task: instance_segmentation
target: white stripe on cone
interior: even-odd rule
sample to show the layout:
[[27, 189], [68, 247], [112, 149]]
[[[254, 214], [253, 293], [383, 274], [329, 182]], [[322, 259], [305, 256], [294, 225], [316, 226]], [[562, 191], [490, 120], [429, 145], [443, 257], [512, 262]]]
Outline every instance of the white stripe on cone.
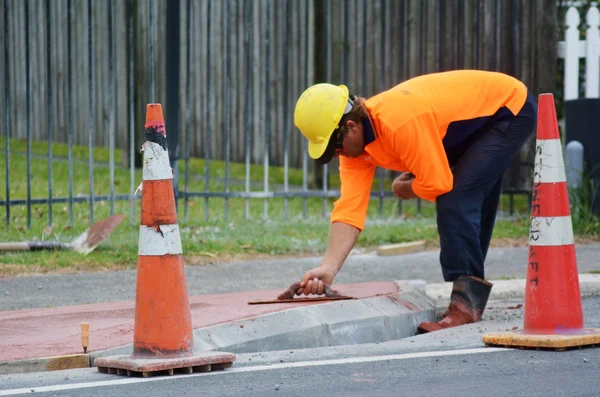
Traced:
[[573, 232], [571, 218], [570, 216], [562, 216], [558, 217], [532, 217], [530, 225], [530, 235], [529, 244], [533, 246], [552, 246], [569, 245], [574, 244]]
[[143, 180], [162, 180], [173, 179], [173, 174], [169, 160], [168, 151], [162, 148], [160, 145], [150, 141], [146, 141], [143, 145], [144, 159]]
[[161, 225], [157, 227], [160, 231], [155, 228], [142, 225], [140, 226], [138, 255], [143, 256], [150, 256], [173, 255], [182, 254], [182, 246], [178, 224], [174, 224], [172, 225]]
[[554, 139], [542, 140], [538, 139], [536, 142], [536, 152], [534, 170], [534, 183], [547, 183], [566, 182], [566, 178], [563, 155], [561, 142], [560, 139]]

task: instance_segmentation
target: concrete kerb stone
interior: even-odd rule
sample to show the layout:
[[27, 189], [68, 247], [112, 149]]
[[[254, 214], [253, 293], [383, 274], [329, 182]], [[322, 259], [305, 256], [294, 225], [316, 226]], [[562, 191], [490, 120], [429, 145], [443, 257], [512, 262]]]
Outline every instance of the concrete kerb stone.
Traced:
[[[513, 279], [509, 280], [488, 280], [494, 284], [489, 298], [490, 303], [498, 301], [503, 301], [524, 299], [526, 286], [525, 279]], [[433, 300], [438, 307], [444, 307], [448, 305], [452, 288], [452, 283], [436, 283], [426, 285], [426, 293], [429, 298]], [[582, 298], [600, 294], [600, 275], [596, 274], [579, 274], [580, 292]]]
[[381, 342], [415, 335], [419, 322], [435, 319], [435, 308], [433, 302], [422, 293], [414, 289], [407, 284], [403, 284], [398, 293], [356, 300], [337, 301], [316, 305], [295, 308], [251, 318], [194, 330], [195, 348], [203, 350], [225, 350], [235, 353], [250, 353], [260, 351], [270, 351]]
[[83, 368], [90, 367], [90, 354], [74, 354], [72, 355], [56, 356], [30, 359], [24, 360], [17, 360], [5, 362], [0, 362], [0, 374], [9, 374], [20, 373], [39, 372]]

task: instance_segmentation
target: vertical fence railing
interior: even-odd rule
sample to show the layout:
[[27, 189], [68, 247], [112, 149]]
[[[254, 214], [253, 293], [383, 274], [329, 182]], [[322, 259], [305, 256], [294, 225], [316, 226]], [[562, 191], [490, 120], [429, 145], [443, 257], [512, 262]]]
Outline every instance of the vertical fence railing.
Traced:
[[113, 5], [112, 0], [108, 0], [107, 4], [108, 8], [108, 30], [108, 53], [109, 85], [109, 116], [108, 120], [109, 144], [109, 163], [110, 215], [114, 215], [115, 189], [115, 152], [115, 102], [116, 98], [115, 93], [114, 69], [113, 54], [114, 50], [113, 33]]
[[6, 229], [10, 230], [10, 148], [10, 109], [9, 83], [10, 79], [9, 44], [9, 29], [8, 6], [8, 0], [4, 0], [3, 6], [4, 12], [4, 57], [5, 61], [4, 76], [4, 94], [5, 110], [4, 114], [5, 142], [5, 162], [6, 184], [5, 188], [6, 196], [5, 206], [6, 216]]
[[[386, 63], [386, 39], [385, 41], [386, 33], [386, 1], [382, 0], [380, 12], [381, 18], [380, 27], [381, 25], [381, 37], [380, 48], [381, 56], [380, 87], [380, 91], [383, 91], [387, 88], [386, 75], [384, 71]], [[385, 171], [383, 168], [379, 168], [379, 215], [380, 218], [383, 218], [384, 199], [385, 195], [384, 189]]]
[[[231, 23], [230, 0], [225, 0], [226, 6], [226, 14], [225, 18], [226, 28], [225, 46], [226, 50], [225, 57], [226, 67], [225, 102], [225, 124], [225, 168], [224, 209], [224, 216], [225, 220], [229, 220], [229, 177], [231, 129], [231, 102], [232, 98], [231, 93], [231, 43]], [[265, 201], [265, 207], [267, 205]]]
[[169, 161], [173, 174], [173, 178], [172, 182], [175, 199], [176, 211], [179, 211], [179, 200], [182, 195], [179, 189], [179, 171], [180, 141], [180, 114], [185, 115], [185, 107], [181, 107], [182, 101], [180, 93], [181, 73], [180, 69], [181, 63], [181, 50], [182, 45], [181, 36], [181, 27], [186, 25], [181, 24], [181, 12], [182, 0], [171, 0], [166, 3], [165, 20], [165, 31], [164, 38], [165, 42], [164, 55], [165, 60], [164, 65], [164, 94], [161, 101], [164, 103], [165, 111], [164, 117], [167, 134], [167, 146], [169, 154]]
[[[204, 133], [205, 137], [204, 148], [205, 172], [205, 216], [204, 218], [206, 222], [209, 218], [209, 208], [210, 176], [210, 153], [211, 137], [210, 133], [211, 129], [211, 111], [210, 106], [211, 84], [211, 18], [208, 17], [206, 27], [206, 48], [207, 52], [206, 61], [206, 84], [205, 107], [205, 128]], [[211, 15], [211, 0], [208, 0], [206, 15]]]
[[150, 79], [150, 102], [155, 102], [155, 75], [156, 77], [155, 68], [155, 30], [156, 30], [154, 18], [154, 0], [149, 0], [149, 24], [150, 36], [149, 51]]
[[246, 30], [244, 47], [245, 51], [245, 60], [246, 64], [245, 71], [245, 119], [246, 119], [244, 135], [245, 148], [244, 152], [245, 178], [245, 192], [247, 196], [245, 200], [245, 220], [250, 219], [250, 201], [249, 197], [250, 189], [250, 157], [252, 129], [253, 124], [251, 120], [252, 109], [251, 94], [253, 88], [252, 71], [252, 64], [253, 60], [252, 53], [252, 25], [253, 5], [253, 1], [246, 1], [246, 17], [245, 24]]
[[474, 64], [475, 68], [480, 68], [480, 50], [479, 52], [480, 44], [480, 35], [478, 34], [480, 27], [480, 22], [481, 14], [480, 16], [481, 3], [476, 1], [475, 8], [474, 29], [477, 33], [474, 38], [475, 42], [474, 60]]
[[[284, 121], [283, 134], [284, 157], [283, 161], [284, 165], [284, 219], [289, 220], [289, 199], [288, 195], [289, 191], [289, 145], [290, 123], [290, 118], [286, 117]], [[283, 107], [286, 114], [291, 114], [291, 110], [289, 106], [289, 82], [290, 78], [289, 71], [289, 46], [284, 46], [284, 70], [283, 74], [284, 78], [284, 85], [283, 89], [284, 95], [284, 103]], [[286, 0], [285, 7], [285, 20], [284, 35], [286, 43], [290, 41], [291, 7], [290, 0]]]
[[29, 13], [29, 0], [25, 0], [25, 13], [24, 17], [25, 21], [24, 25], [25, 35], [26, 70], [26, 128], [27, 150], [27, 205], [27, 227], [31, 229], [31, 217], [32, 205], [31, 201], [32, 197], [31, 192], [31, 84], [30, 79], [31, 73], [30, 52]]
[[47, 82], [47, 125], [48, 131], [47, 135], [48, 149], [48, 219], [48, 226], [52, 226], [53, 222], [53, 197], [52, 193], [53, 189], [53, 155], [52, 151], [53, 135], [52, 108], [52, 41], [50, 32], [51, 30], [51, 19], [50, 0], [46, 0], [46, 40]]
[[72, 82], [73, 78], [72, 69], [72, 63], [73, 59], [72, 54], [72, 35], [71, 31], [72, 19], [72, 0], [68, 0], [67, 3], [67, 99], [68, 149], [68, 168], [69, 188], [68, 197], [69, 225], [71, 227], [73, 226], [74, 182], [73, 146], [73, 137], [74, 133], [73, 120], [73, 86]]
[[[327, 210], [327, 201], [328, 185], [329, 165], [325, 163], [322, 168], [322, 191], [323, 195], [322, 202], [322, 219], [326, 218]], [[331, 74], [331, 47], [330, 49], [331, 40], [327, 39], [324, 47], [324, 51], [325, 79], [328, 82], [332, 81]], [[325, 4], [324, 9], [324, 14], [325, 24], [324, 37], [329, 38], [331, 34], [331, 22], [330, 18], [331, 14], [331, 0], [324, 0]]]
[[[425, 45], [424, 42], [425, 38], [423, 34], [419, 38], [419, 74], [425, 74], [425, 53], [424, 49]], [[419, 22], [420, 30], [424, 31], [426, 26], [425, 22], [426, 10], [427, 3], [423, 0], [421, 0], [419, 5], [420, 7], [420, 18]], [[420, 198], [416, 199], [417, 207], [417, 215], [421, 217], [422, 207], [422, 203]]]
[[93, 146], [95, 129], [94, 116], [94, 85], [93, 81], [94, 65], [92, 23], [93, 14], [92, 7], [92, 0], [88, 0], [88, 66], [89, 72], [88, 76], [89, 92], [89, 100], [88, 104], [89, 108], [88, 152], [89, 182], [89, 195], [90, 201], [89, 205], [90, 211], [90, 223], [94, 223], [94, 206], [95, 202], [94, 181], [94, 144]]
[[493, 22], [493, 48], [492, 65], [492, 69], [496, 69], [498, 61], [497, 59], [498, 49], [498, 21], [499, 15], [498, 8], [499, 4], [498, 0], [494, 0], [494, 9], [492, 12], [494, 24]]
[[[309, 43], [310, 10], [309, 5], [310, 0], [305, 0], [304, 30], [304, 39], [305, 43], [304, 52], [304, 67], [303, 86], [308, 88], [309, 82], [309, 57], [308, 55], [310, 50]], [[305, 140], [302, 141], [302, 171], [303, 176], [302, 179], [303, 205], [303, 219], [307, 219], [307, 210], [308, 182], [308, 142]]]
[[271, 144], [271, 96], [270, 77], [271, 43], [271, 39], [270, 35], [271, 31], [271, 19], [270, 6], [271, 2], [267, 2], [265, 9], [266, 16], [265, 25], [265, 35], [264, 40], [265, 44], [265, 48], [264, 52], [265, 56], [265, 97], [265, 129], [264, 152], [264, 191], [265, 195], [264, 202], [264, 208], [263, 217], [267, 220], [269, 215], [268, 200], [267, 196], [269, 192], [269, 170], [270, 162], [269, 155]]
[[[406, 0], [400, 0], [400, 17], [399, 24], [400, 28], [399, 43], [399, 58], [398, 63], [401, 68], [401, 80], [406, 80], [405, 57], [405, 25], [404, 21], [406, 12]], [[397, 216], [401, 216], [403, 212], [403, 200], [399, 199], [396, 200], [397, 206]]]
[[184, 157], [185, 163], [184, 180], [184, 220], [187, 221], [189, 216], [189, 195], [190, 161], [191, 155], [190, 145], [191, 141], [190, 137], [191, 111], [191, 83], [190, 79], [191, 63], [190, 55], [191, 53], [191, 47], [190, 43], [191, 37], [191, 0], [186, 0], [186, 33], [185, 31], [186, 43], [185, 54], [186, 60], [185, 68], [186, 72], [185, 97], [185, 148]]
[[128, 15], [127, 19], [128, 27], [128, 47], [130, 51], [128, 51], [128, 74], [129, 78], [128, 91], [129, 99], [128, 97], [129, 129], [129, 165], [130, 171], [129, 175], [130, 179], [129, 197], [130, 207], [130, 223], [135, 225], [135, 151], [135, 119], [134, 115], [135, 103], [134, 97], [135, 93], [134, 86], [134, 52], [130, 49], [134, 49], [134, 0], [128, 0]]

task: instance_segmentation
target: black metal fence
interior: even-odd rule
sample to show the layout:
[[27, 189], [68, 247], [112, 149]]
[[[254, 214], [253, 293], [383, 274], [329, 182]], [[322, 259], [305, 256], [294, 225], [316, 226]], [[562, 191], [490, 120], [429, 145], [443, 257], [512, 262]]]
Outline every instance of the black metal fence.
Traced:
[[[3, 0], [1, 81], [6, 190], [0, 202], [5, 209], [7, 229], [11, 223], [11, 207], [26, 206], [27, 227], [31, 226], [32, 205], [46, 205], [48, 224], [53, 225], [54, 204], [67, 204], [70, 224], [74, 223], [73, 208], [78, 202], [89, 204], [89, 223], [93, 222], [97, 202], [109, 202], [111, 215], [117, 201], [129, 201], [132, 224], [136, 222], [136, 190], [146, 102], [164, 103], [169, 151], [175, 175], [175, 190], [187, 218], [190, 200], [204, 198], [204, 217], [209, 220], [209, 200], [223, 198], [223, 217], [229, 218], [229, 199], [245, 199], [244, 217], [250, 218], [250, 200], [263, 200], [263, 216], [269, 217], [268, 204], [276, 198], [285, 201], [284, 218], [289, 218], [288, 199], [303, 199], [302, 218], [309, 216], [307, 200], [322, 199], [322, 217], [327, 216], [329, 199], [339, 196], [339, 191], [330, 187], [329, 179], [336, 173], [336, 162], [319, 170], [307, 158], [306, 143], [292, 125], [294, 101], [307, 86], [319, 81], [346, 83], [353, 92], [368, 96], [415, 75], [442, 70], [465, 68], [503, 70], [524, 79], [535, 92], [546, 84], [523, 56], [534, 44], [536, 27], [545, 22], [537, 14], [549, 1], [499, 0], [464, 1], [388, 0], [238, 0], [152, 0], [115, 2], [108, 0]], [[386, 186], [393, 175], [381, 169], [371, 196], [377, 200], [379, 214], [383, 213], [384, 199], [393, 196]], [[41, 157], [47, 165], [46, 196], [32, 194], [34, 162]], [[55, 195], [55, 161], [68, 161], [66, 195]], [[20, 155], [25, 158], [25, 174], [15, 178], [25, 180], [25, 188], [17, 191], [10, 162]], [[506, 191], [512, 194], [530, 192], [526, 182], [517, 185], [512, 171]], [[81, 158], [87, 163], [86, 181], [76, 177]], [[109, 173], [108, 186], [97, 187], [98, 172]], [[272, 172], [283, 170], [282, 183], [272, 182]], [[55, 156], [53, 145], [66, 144], [66, 152]], [[527, 174], [531, 164], [522, 160], [515, 164]], [[34, 149], [37, 142], [47, 146], [46, 155]], [[128, 177], [116, 177], [116, 170], [128, 170]], [[291, 181], [290, 172], [300, 170], [302, 176]], [[244, 169], [232, 176], [232, 165], [238, 165]], [[262, 178], [256, 177], [255, 167], [262, 166]], [[201, 159], [202, 170], [194, 166], [194, 159]]]

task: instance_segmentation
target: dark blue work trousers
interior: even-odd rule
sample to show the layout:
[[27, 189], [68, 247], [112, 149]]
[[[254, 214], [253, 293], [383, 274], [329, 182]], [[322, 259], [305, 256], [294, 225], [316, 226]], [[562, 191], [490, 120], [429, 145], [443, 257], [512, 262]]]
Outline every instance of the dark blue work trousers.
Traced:
[[441, 248], [440, 259], [444, 280], [450, 282], [462, 275], [471, 275], [484, 279], [484, 264], [492, 235], [502, 189], [503, 174], [509, 167], [512, 161], [535, 129], [537, 118], [537, 105], [534, 97], [529, 93], [526, 103], [516, 116], [494, 122], [477, 133], [474, 139], [451, 166], [454, 177], [454, 186], [451, 191], [438, 197], [436, 201], [437, 222]]

